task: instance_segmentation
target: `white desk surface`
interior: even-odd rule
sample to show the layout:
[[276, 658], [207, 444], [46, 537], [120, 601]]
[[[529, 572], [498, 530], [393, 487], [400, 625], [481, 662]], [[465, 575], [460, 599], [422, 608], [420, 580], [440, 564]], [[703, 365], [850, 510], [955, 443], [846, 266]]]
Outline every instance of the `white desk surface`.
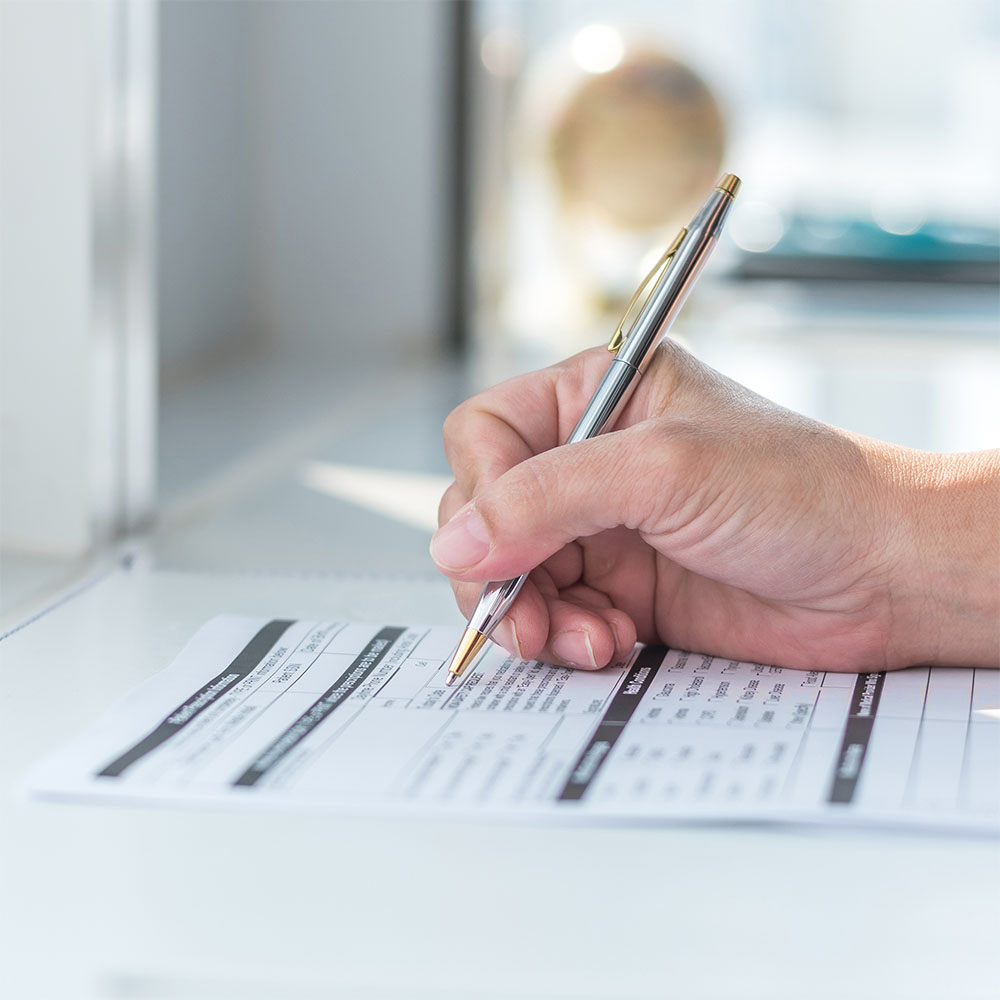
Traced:
[[[1000, 845], [995, 840], [872, 831], [712, 825], [584, 828], [385, 821], [367, 818], [63, 805], [14, 799], [5, 792], [0, 811], [0, 995], [18, 1000], [128, 997], [167, 1000], [350, 998], [686, 998], [994, 998], [998, 992], [997, 929], [1000, 912]], [[458, 617], [445, 585], [151, 572], [142, 568], [110, 577], [0, 643], [0, 782], [6, 790], [42, 754], [68, 739], [149, 674], [166, 665], [201, 622], [219, 612], [451, 623]]]
[[[18, 1000], [343, 1000], [504, 1000], [508, 998], [849, 998], [997, 997], [996, 930], [1000, 923], [1000, 844], [990, 840], [881, 832], [721, 825], [555, 828], [72, 805], [17, 801], [6, 791], [36, 759], [71, 737], [152, 672], [168, 664], [198, 626], [218, 612], [436, 622], [459, 620], [446, 585], [358, 584], [321, 579], [135, 571], [88, 591], [0, 644], [0, 997]], [[299, 482], [301, 464], [310, 459], [416, 472], [446, 472], [440, 445], [441, 420], [470, 387], [461, 372], [407, 370], [372, 394], [368, 380], [346, 388], [336, 365], [284, 372], [285, 393], [255, 391], [282, 375], [272, 364], [167, 398], [161, 428], [163, 511], [149, 550], [159, 564], [184, 569], [431, 571], [426, 533], [307, 489]], [[866, 433], [929, 448], [973, 448], [995, 424], [997, 347], [974, 339], [873, 343], [868, 328], [834, 338], [783, 337], [740, 321], [697, 346], [707, 361], [784, 403]], [[277, 397], [324, 404], [317, 412], [261, 405]], [[871, 373], [873, 358], [889, 372]]]

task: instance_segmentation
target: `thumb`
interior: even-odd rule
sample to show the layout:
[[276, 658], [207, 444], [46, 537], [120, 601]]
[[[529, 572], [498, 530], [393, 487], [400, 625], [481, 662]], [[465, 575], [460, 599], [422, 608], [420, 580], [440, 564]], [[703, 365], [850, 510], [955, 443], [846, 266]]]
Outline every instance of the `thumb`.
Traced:
[[573, 540], [622, 525], [641, 527], [660, 513], [650, 507], [659, 503], [662, 490], [640, 490], [649, 483], [648, 466], [640, 468], [640, 456], [650, 457], [641, 439], [646, 429], [641, 425], [545, 452], [520, 463], [483, 488], [432, 537], [430, 552], [439, 569], [455, 579], [474, 581], [509, 578], [530, 571]]

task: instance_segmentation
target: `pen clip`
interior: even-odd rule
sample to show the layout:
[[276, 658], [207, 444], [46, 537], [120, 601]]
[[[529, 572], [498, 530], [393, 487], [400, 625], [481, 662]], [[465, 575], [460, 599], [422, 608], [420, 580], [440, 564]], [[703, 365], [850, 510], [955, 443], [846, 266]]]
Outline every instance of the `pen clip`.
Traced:
[[[621, 321], [615, 330], [607, 346], [608, 351], [617, 352], [625, 342], [626, 337], [624, 329], [628, 317], [639, 298], [650, 283], [664, 270], [671, 259], [678, 251], [688, 231], [686, 227], [682, 228], [670, 246], [641, 283], [629, 303]], [[648, 301], [648, 295], [643, 305]]]

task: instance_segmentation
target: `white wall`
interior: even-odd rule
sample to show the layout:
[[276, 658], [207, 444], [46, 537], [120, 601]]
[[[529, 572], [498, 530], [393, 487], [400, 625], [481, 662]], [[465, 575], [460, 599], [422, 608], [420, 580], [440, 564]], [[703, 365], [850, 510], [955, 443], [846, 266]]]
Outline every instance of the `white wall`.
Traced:
[[152, 198], [155, 151], [153, 139], [155, 7], [149, 0], [99, 0], [40, 3], [6, 0], [0, 3], [0, 457], [0, 544], [34, 552], [73, 557], [147, 521], [152, 503], [155, 428], [152, 258], [155, 228]]
[[448, 5], [436, 1], [267, 3], [167, 3], [161, 7], [160, 358], [172, 369], [265, 340], [294, 356], [336, 355], [371, 349], [386, 357], [429, 350], [442, 336], [446, 299], [448, 198]]
[[164, 2], [159, 8], [159, 258], [158, 262], [160, 346], [161, 363], [169, 373], [255, 340], [250, 300], [253, 277], [250, 268], [254, 222], [253, 165], [256, 154], [250, 91], [253, 3]]
[[388, 355], [420, 347], [437, 338], [443, 322], [448, 142], [446, 5], [440, 2], [259, 4], [254, 101], [258, 133], [258, 298], [255, 304], [276, 336], [307, 347], [342, 350], [371, 345]]
[[[445, 300], [447, 203], [447, 6], [441, 2], [391, 3], [160, 3], [161, 72], [159, 189], [161, 358], [165, 367], [185, 367], [268, 338], [278, 351], [299, 359], [371, 350], [384, 357], [430, 349], [441, 333]], [[151, 16], [153, 7], [130, 0], [0, 0], [0, 543], [73, 555], [128, 523], [129, 471], [152, 460], [151, 426], [140, 408], [153, 400], [144, 372], [151, 336], [134, 352], [129, 338], [146, 326], [140, 311], [152, 296], [133, 301], [127, 294], [145, 263], [122, 211], [152, 218], [152, 204], [132, 204], [142, 193], [119, 160], [135, 153], [152, 178], [151, 143], [132, 127], [135, 116], [151, 115], [146, 93], [115, 96], [122, 106], [104, 106], [122, 70], [122, 31], [140, 7]]]
[[4, 0], [0, 5], [0, 542], [59, 554], [84, 551], [90, 541], [93, 439], [90, 337], [91, 299], [91, 108], [87, 100], [93, 73], [92, 22], [88, 6], [69, 2], [37, 4]]

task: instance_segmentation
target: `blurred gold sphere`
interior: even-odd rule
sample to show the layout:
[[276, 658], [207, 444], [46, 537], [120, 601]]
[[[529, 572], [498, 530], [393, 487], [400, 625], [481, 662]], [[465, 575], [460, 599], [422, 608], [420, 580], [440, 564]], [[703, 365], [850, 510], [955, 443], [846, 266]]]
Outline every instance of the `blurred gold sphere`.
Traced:
[[717, 180], [724, 150], [725, 130], [720, 108], [706, 84], [691, 68], [664, 53], [642, 47], [625, 53], [619, 65], [607, 72], [586, 76], [570, 97], [552, 127], [549, 148], [560, 194], [566, 207], [591, 210], [610, 224], [626, 229], [652, 228], [673, 222], [699, 204]]

